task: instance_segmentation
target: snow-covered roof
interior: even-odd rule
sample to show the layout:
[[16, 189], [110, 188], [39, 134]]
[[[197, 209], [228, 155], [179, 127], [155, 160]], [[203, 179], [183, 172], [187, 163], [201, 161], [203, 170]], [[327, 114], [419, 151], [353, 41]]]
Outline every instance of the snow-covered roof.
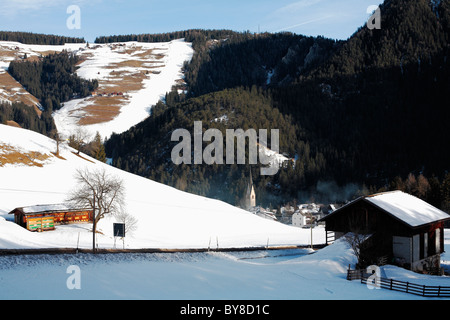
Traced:
[[49, 205], [38, 205], [30, 206], [19, 208], [24, 214], [31, 214], [45, 212], [68, 212], [75, 211], [88, 210], [90, 209], [86, 209], [74, 208], [74, 207], [67, 204], [51, 204]]
[[365, 197], [361, 197], [334, 211], [330, 214], [322, 219], [323, 222], [329, 217], [334, 215], [344, 209], [359, 201], [365, 201], [372, 204], [413, 228], [440, 221], [450, 219], [450, 215], [426, 202], [416, 197], [401, 191], [394, 191], [392, 192], [387, 192]]
[[412, 227], [417, 227], [426, 224], [447, 219], [449, 219], [450, 215], [422, 200], [416, 197], [401, 191], [396, 191], [392, 192], [388, 192], [366, 197], [365, 200], [382, 209]]

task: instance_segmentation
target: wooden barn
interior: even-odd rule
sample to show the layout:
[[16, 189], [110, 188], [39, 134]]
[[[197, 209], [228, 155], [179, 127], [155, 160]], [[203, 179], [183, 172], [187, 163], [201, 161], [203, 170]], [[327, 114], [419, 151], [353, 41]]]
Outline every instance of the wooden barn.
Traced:
[[364, 235], [366, 240], [360, 245], [360, 265], [363, 267], [383, 261], [389, 264], [395, 264], [411, 270], [420, 272], [440, 269], [440, 256], [444, 251], [444, 222], [450, 219], [450, 215], [411, 195], [400, 191], [393, 191], [359, 198], [338, 209], [321, 220], [326, 222], [327, 239], [330, 232], [334, 232], [335, 240], [348, 233]]
[[14, 214], [16, 223], [21, 226], [31, 231], [45, 231], [54, 229], [55, 225], [75, 223], [82, 223], [92, 221], [93, 219], [92, 209], [77, 209], [64, 204], [53, 204], [51, 205], [40, 205], [17, 208], [10, 212], [10, 214]]

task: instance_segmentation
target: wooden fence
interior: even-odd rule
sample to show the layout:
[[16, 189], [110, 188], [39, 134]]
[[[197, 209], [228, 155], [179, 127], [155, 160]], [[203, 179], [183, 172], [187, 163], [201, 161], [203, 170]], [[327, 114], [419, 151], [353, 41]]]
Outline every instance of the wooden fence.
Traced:
[[369, 278], [373, 275], [367, 273], [363, 270], [350, 270], [349, 268], [347, 275], [347, 280], [361, 280], [361, 284], [367, 284], [389, 290], [403, 292], [419, 296], [428, 297], [450, 298], [450, 287], [440, 286], [433, 286], [421, 285], [403, 281], [391, 279], [383, 278], [380, 277], [376, 278], [376, 283], [374, 283], [375, 278]]

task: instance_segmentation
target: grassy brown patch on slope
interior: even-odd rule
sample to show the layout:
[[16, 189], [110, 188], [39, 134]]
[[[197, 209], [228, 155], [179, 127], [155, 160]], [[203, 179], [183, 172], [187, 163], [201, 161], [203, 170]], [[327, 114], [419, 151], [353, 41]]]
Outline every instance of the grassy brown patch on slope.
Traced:
[[0, 73], [0, 82], [1, 86], [0, 95], [0, 99], [8, 101], [12, 103], [16, 102], [20, 102], [34, 108], [39, 116], [42, 114], [41, 110], [37, 106], [39, 103], [38, 99], [25, 90], [22, 85], [18, 82], [7, 72], [2, 72], [4, 73]]
[[44, 154], [35, 151], [25, 152], [20, 151], [16, 149], [12, 146], [3, 144], [0, 144], [0, 168], [7, 164], [20, 164], [28, 166], [44, 167], [43, 166], [42, 162], [50, 158], [52, 155]]

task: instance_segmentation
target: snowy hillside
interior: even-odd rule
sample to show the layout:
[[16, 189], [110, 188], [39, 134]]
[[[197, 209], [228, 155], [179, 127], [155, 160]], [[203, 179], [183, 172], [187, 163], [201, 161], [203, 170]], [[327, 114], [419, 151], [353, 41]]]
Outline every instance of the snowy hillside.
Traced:
[[30, 105], [39, 105], [37, 99], [30, 94], [6, 72], [11, 61], [24, 59], [33, 60], [51, 53], [60, 52], [64, 50], [74, 53], [81, 59], [76, 72], [81, 78], [90, 80], [97, 79], [99, 83], [99, 88], [92, 96], [81, 99], [75, 98], [64, 104], [63, 108], [54, 113], [54, 117], [57, 128], [63, 135], [68, 136], [74, 133], [81, 124], [85, 130], [92, 138], [98, 130], [102, 137], [109, 137], [113, 132], [121, 133], [147, 118], [151, 108], [170, 91], [174, 85], [183, 84], [183, 76], [182, 69], [186, 61], [191, 61], [193, 54], [192, 44], [180, 39], [164, 43], [144, 43], [134, 42], [102, 44], [31, 45], [14, 42], [0, 41], [0, 82], [4, 85], [0, 91], [0, 99], [12, 102], [21, 101]]
[[[125, 248], [206, 248], [210, 246], [214, 248], [258, 246], [297, 245], [309, 245], [311, 232], [264, 219], [225, 203], [189, 194], [122, 171], [85, 156], [79, 157], [67, 146], [62, 147], [59, 158], [54, 155], [56, 143], [49, 138], [27, 130], [0, 125], [0, 214], [7, 218], [10, 211], [17, 207], [42, 204], [55, 204], [64, 202], [69, 192], [75, 188], [74, 175], [77, 168], [105, 168], [109, 174], [120, 177], [125, 183], [127, 212], [138, 220], [138, 228], [133, 235], [126, 236]], [[42, 233], [32, 233], [11, 222], [0, 220], [0, 248], [57, 248], [76, 247], [78, 240], [80, 248], [90, 248], [92, 241], [89, 224], [62, 226], [58, 226], [56, 230]], [[99, 248], [112, 248], [114, 244], [112, 225], [114, 221], [112, 217], [101, 221], [99, 227], [103, 234], [98, 235]], [[314, 236], [314, 243], [324, 243], [325, 231], [319, 227]]]
[[182, 69], [185, 62], [190, 60], [193, 54], [192, 45], [181, 39], [165, 43], [145, 43], [133, 42], [91, 45], [80, 49], [77, 53], [83, 60], [77, 71], [77, 75], [88, 80], [97, 79], [99, 83], [99, 88], [93, 96], [82, 99], [75, 99], [65, 103], [63, 108], [54, 113], [54, 117], [57, 128], [63, 135], [68, 136], [74, 133], [81, 124], [92, 137], [98, 131], [102, 137], [109, 137], [113, 132], [122, 133], [148, 117], [151, 107], [164, 97], [166, 93], [171, 91], [173, 86], [183, 81]]
[[[311, 254], [310, 250], [297, 250], [221, 253], [147, 254], [94, 255], [90, 254], [63, 255], [11, 256], [0, 256], [0, 299], [211, 299], [271, 299], [275, 300], [324, 299], [423, 299], [409, 294], [385, 290], [372, 290], [358, 281], [346, 281], [347, 265], [355, 266], [356, 259], [348, 245], [341, 241]], [[53, 153], [56, 148], [55, 142], [42, 135], [22, 129], [0, 125], [0, 249], [25, 248], [76, 248], [90, 248], [92, 239], [91, 224], [57, 226], [56, 230], [39, 233], [30, 232], [12, 222], [8, 212], [17, 207], [32, 205], [61, 203], [74, 187], [74, 173], [77, 168], [105, 168], [109, 174], [118, 176], [125, 181], [127, 210], [139, 221], [138, 230], [132, 235], [126, 235], [125, 248], [217, 248], [234, 248], [254, 246], [301, 245], [309, 245], [310, 231], [292, 227], [262, 218], [224, 203], [181, 192], [177, 190], [119, 170], [82, 155], [77, 157], [68, 146], [62, 146], [59, 159]], [[381, 269], [382, 276], [421, 284], [450, 286], [449, 278], [416, 274], [394, 266], [386, 266]], [[100, 248], [113, 248], [112, 219], [103, 219], [99, 226], [101, 232], [96, 239]], [[67, 285], [70, 275], [67, 271], [71, 265], [81, 269], [81, 286], [79, 290], [69, 290]], [[323, 228], [314, 228], [314, 243], [323, 243], [325, 234]], [[449, 264], [444, 253], [441, 264], [446, 268]], [[449, 244], [450, 235], [446, 229], [445, 244]], [[121, 248], [123, 244], [119, 240], [116, 247]]]

